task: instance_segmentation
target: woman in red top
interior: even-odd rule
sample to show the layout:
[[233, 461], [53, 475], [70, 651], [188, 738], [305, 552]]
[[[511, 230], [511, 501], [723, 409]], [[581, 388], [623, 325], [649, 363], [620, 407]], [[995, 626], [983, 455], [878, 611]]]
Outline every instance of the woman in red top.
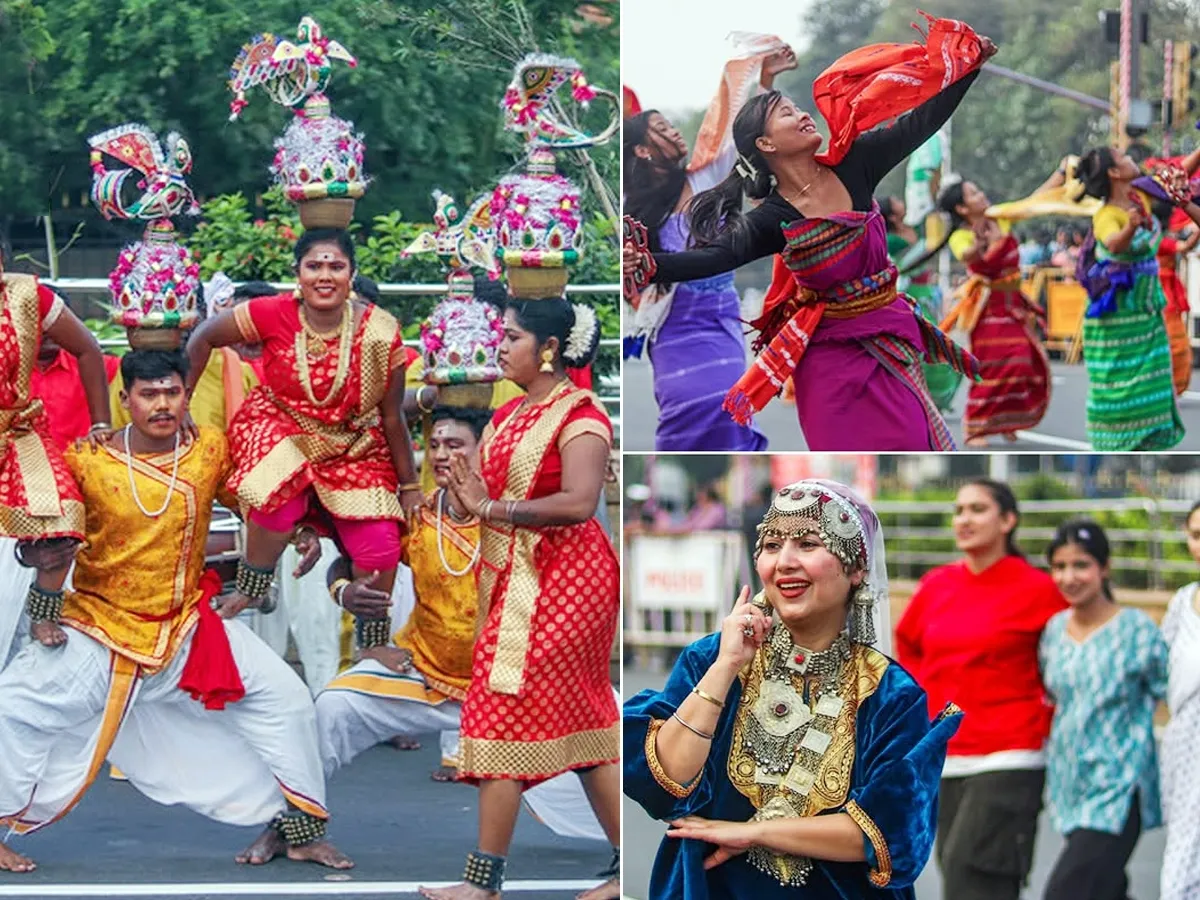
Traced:
[[1154, 203], [1154, 213], [1161, 223], [1164, 234], [1156, 254], [1159, 267], [1159, 275], [1166, 301], [1164, 316], [1171, 351], [1173, 380], [1176, 396], [1182, 395], [1190, 385], [1193, 357], [1187, 325], [1189, 306], [1185, 288], [1178, 275], [1177, 268], [1179, 255], [1189, 253], [1200, 240], [1200, 230], [1194, 227], [1187, 214], [1162, 201]]
[[452, 488], [463, 505], [483, 520], [479, 613], [482, 630], [476, 644], [473, 673], [461, 719], [461, 777], [480, 785], [479, 849], [469, 854], [464, 884], [421, 893], [436, 900], [487, 900], [498, 895], [522, 791], [563, 772], [576, 771], [615, 852], [608, 882], [582, 896], [595, 900], [617, 899], [620, 791], [618, 713], [609, 675], [609, 658], [615, 637], [619, 603], [619, 567], [613, 544], [595, 516], [612, 442], [611, 422], [594, 395], [576, 388], [566, 376], [566, 366], [581, 367], [596, 353], [599, 326], [577, 327], [575, 311], [565, 299], [510, 301], [498, 361], [505, 375], [528, 393], [499, 408], [482, 436], [479, 472], [469, 471], [465, 457], [456, 459]]
[[1031, 868], [1038, 815], [1041, 809], [1045, 764], [1043, 746], [1049, 734], [1052, 710], [1045, 702], [1037, 655], [1040, 636], [1049, 618], [1067, 606], [1052, 579], [1026, 561], [1013, 540], [1019, 517], [1015, 497], [1007, 484], [979, 478], [958, 491], [952, 527], [964, 560], [932, 570], [921, 580], [897, 628], [897, 658], [928, 694], [931, 711], [952, 700], [965, 711], [962, 726], [950, 742], [941, 787], [937, 847], [946, 900], [1017, 900]]
[[[237, 591], [220, 610], [227, 617], [266, 597], [278, 560], [299, 523], [313, 517], [330, 523], [350, 559], [356, 579], [378, 571], [375, 587], [390, 593], [400, 557], [400, 522], [423, 502], [417, 481], [411, 441], [401, 410], [406, 359], [399, 322], [382, 308], [361, 300], [351, 289], [355, 266], [353, 241], [344, 230], [318, 229], [305, 232], [295, 245], [297, 292], [254, 298], [203, 322], [188, 340], [188, 393], [195, 387], [214, 348], [244, 344], [262, 346], [265, 381], [249, 393], [226, 433], [235, 466], [228, 485], [248, 512], [246, 552], [238, 570]], [[388, 645], [391, 637], [389, 620], [360, 620], [359, 645], [369, 649]]]

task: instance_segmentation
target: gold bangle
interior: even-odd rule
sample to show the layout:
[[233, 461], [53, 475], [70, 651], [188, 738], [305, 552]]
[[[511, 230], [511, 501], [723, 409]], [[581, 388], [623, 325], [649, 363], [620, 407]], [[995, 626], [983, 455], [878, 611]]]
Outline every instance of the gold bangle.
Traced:
[[337, 578], [329, 587], [330, 596], [338, 607], [343, 606], [342, 599], [342, 593], [351, 583], [350, 579], [344, 578]]
[[409, 491], [417, 491], [421, 490], [421, 485], [416, 482], [412, 482], [408, 483], [400, 484], [397, 489], [397, 493], [401, 493]]
[[725, 703], [696, 686], [693, 688], [692, 693], [714, 705], [719, 709], [724, 709]]

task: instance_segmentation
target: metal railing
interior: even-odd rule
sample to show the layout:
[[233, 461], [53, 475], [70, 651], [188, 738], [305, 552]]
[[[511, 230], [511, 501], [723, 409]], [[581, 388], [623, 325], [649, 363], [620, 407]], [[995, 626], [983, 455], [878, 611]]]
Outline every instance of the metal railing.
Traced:
[[[1125, 527], [1103, 525], [1113, 551], [1111, 562], [1114, 585], [1160, 590], [1169, 590], [1196, 576], [1197, 563], [1188, 557], [1181, 523], [1192, 505], [1190, 501], [1143, 498], [1124, 499], [1023, 501], [1019, 504], [1022, 522], [1018, 529], [1018, 541], [1034, 565], [1045, 565], [1044, 549], [1052, 539], [1058, 523], [1073, 518], [1097, 518], [1103, 523], [1110, 513], [1144, 513], [1146, 526]], [[918, 577], [927, 570], [960, 558], [951, 532], [949, 503], [940, 501], [881, 501], [872, 504], [885, 530], [889, 573], [893, 577]], [[937, 523], [930, 523], [930, 517], [941, 517]], [[913, 547], [919, 541], [927, 546]]]
[[[448, 284], [444, 283], [382, 283], [377, 286], [381, 295], [405, 297], [447, 294]], [[99, 278], [58, 278], [53, 281], [54, 285], [68, 292], [108, 294], [110, 288], [108, 280]], [[620, 293], [620, 284], [568, 284], [566, 290], [568, 295], [590, 296]], [[620, 405], [620, 381], [619, 374], [598, 379], [604, 389], [603, 393], [598, 392], [599, 398], [609, 409]], [[129, 346], [124, 338], [100, 340], [101, 348], [117, 348]], [[294, 290], [296, 282], [273, 282], [272, 286], [283, 292]], [[602, 338], [599, 345], [603, 347], [620, 347], [621, 338]], [[408, 346], [417, 347], [420, 340], [414, 339], [403, 342]], [[613, 427], [619, 431], [620, 423], [619, 417], [613, 417]]]

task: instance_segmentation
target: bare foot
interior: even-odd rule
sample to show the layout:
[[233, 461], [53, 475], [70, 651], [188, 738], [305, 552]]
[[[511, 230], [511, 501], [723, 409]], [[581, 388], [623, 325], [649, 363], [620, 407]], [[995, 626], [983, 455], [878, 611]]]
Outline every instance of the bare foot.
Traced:
[[234, 859], [240, 864], [263, 865], [280, 855], [285, 853], [287, 849], [286, 844], [276, 829], [268, 825], [260, 836], [244, 851]]
[[45, 646], [54, 647], [64, 644], [67, 640], [67, 635], [57, 622], [47, 620], [31, 623], [30, 633], [33, 638]]
[[441, 783], [449, 783], [459, 781], [457, 767], [447, 766], [441, 766], [432, 772], [430, 776], [433, 781]]
[[576, 900], [620, 900], [621, 895], [620, 890], [619, 879], [613, 878], [593, 888], [576, 895]]
[[412, 672], [412, 654], [407, 650], [389, 645], [385, 645], [363, 649], [360, 653], [360, 659], [374, 659], [392, 671], [402, 674]]
[[16, 873], [24, 873], [33, 871], [38, 867], [33, 860], [16, 853], [4, 844], [0, 842], [0, 871], [8, 871]]
[[1004, 439], [1008, 442], [1012, 443], [1017, 442], [1018, 438], [1017, 434], [1013, 432], [1009, 432], [1004, 434]]
[[355, 863], [327, 840], [319, 840], [300, 846], [287, 848], [287, 855], [290, 860], [313, 862], [334, 869], [349, 869], [354, 867]]
[[420, 742], [414, 739], [402, 736], [395, 736], [386, 742], [396, 750], [418, 750], [422, 748]]
[[976, 437], [966, 440], [965, 445], [969, 447], [980, 448], [985, 448], [989, 446], [989, 442], [987, 437]]
[[419, 887], [418, 891], [420, 895], [431, 900], [500, 900], [500, 892], [491, 892], [467, 883], [461, 883], [447, 888], [427, 888], [423, 886]]

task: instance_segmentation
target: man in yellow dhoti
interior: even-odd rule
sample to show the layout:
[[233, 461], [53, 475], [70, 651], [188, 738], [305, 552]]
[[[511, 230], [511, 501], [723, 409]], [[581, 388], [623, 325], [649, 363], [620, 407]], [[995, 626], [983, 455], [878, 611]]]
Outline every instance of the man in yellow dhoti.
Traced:
[[[412, 570], [417, 603], [405, 626], [394, 636], [392, 646], [365, 649], [361, 663], [331, 681], [316, 700], [321, 753], [327, 777], [363, 751], [384, 740], [441, 731], [442, 767], [433, 773], [434, 780], [453, 781], [456, 762], [459, 711], [470, 681], [478, 599], [476, 567], [479, 563], [480, 524], [478, 518], [465, 512], [445, 489], [454, 452], [473, 454], [492, 413], [487, 410], [440, 407], [434, 409], [426, 454], [437, 485], [403, 540], [402, 562]], [[349, 567], [342, 558], [330, 566], [328, 578], [334, 601], [359, 617], [385, 617], [393, 597], [372, 587], [370, 578], [349, 581]]]
[[[353, 863], [323, 838], [327, 817], [314, 711], [308, 692], [292, 670], [239, 622], [220, 618], [229, 611], [211, 607], [222, 586], [215, 574], [204, 571], [205, 545], [213, 507], [231, 466], [223, 434], [203, 426], [195, 440], [182, 443], [185, 359], [178, 351], [134, 350], [122, 359], [123, 382], [131, 388], [121, 399], [133, 422], [97, 450], [69, 451], [66, 462], [84, 498], [86, 544], [76, 559], [72, 593], [60, 590], [66, 571], [35, 546], [25, 556], [44, 576], [49, 568], [60, 572], [55, 590], [42, 577], [30, 590], [27, 606], [37, 641], [28, 645], [0, 675], [0, 824], [22, 835], [64, 817], [82, 797], [107, 757], [122, 769], [134, 786], [159, 803], [182, 803], [218, 821], [241, 825], [270, 823], [268, 830], [238, 861], [263, 862], [278, 854], [344, 869]], [[30, 871], [34, 863], [0, 843], [0, 870]]]

